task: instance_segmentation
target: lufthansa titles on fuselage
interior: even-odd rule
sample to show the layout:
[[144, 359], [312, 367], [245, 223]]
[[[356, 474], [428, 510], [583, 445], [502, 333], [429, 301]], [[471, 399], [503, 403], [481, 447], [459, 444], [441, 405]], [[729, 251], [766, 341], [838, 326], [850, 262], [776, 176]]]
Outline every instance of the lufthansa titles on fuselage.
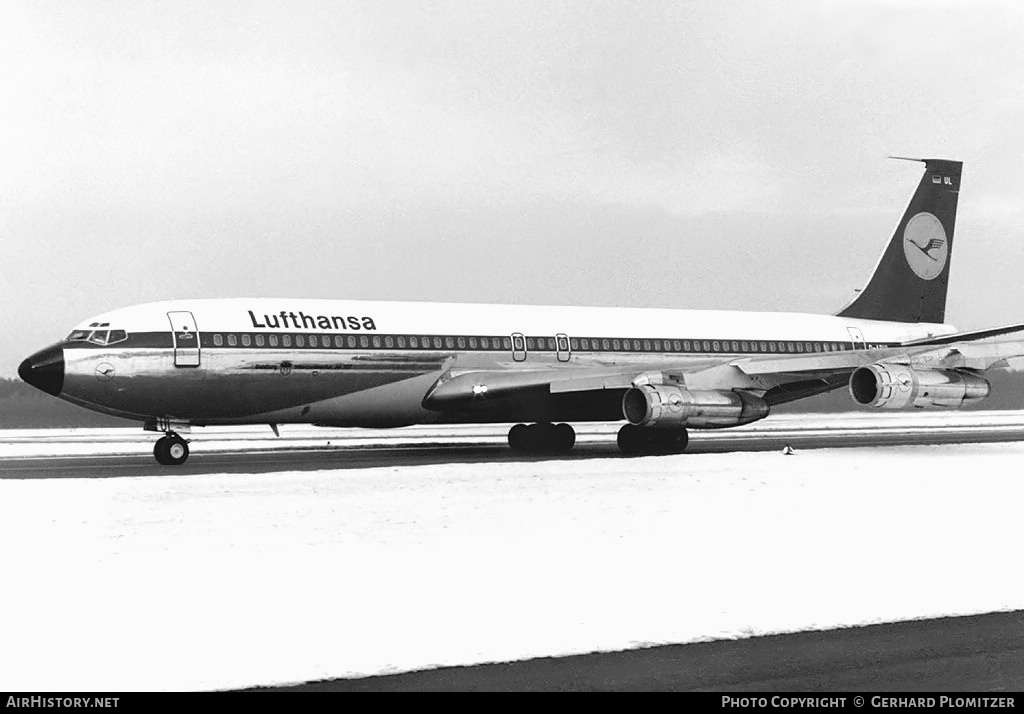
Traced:
[[281, 328], [306, 329], [361, 330], [377, 330], [373, 317], [365, 317], [330, 315], [308, 315], [301, 311], [297, 313], [293, 311], [281, 311], [275, 314], [263, 314], [259, 319], [253, 311], [249, 309], [248, 314], [254, 329], [274, 329]]

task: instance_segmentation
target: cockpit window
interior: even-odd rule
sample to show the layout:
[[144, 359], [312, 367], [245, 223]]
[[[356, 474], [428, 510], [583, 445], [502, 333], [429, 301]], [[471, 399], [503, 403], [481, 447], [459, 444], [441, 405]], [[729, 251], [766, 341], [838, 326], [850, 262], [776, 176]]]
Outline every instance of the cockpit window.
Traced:
[[95, 330], [75, 330], [70, 333], [66, 339], [67, 342], [89, 342], [98, 345], [105, 346], [121, 342], [127, 340], [127, 332], [124, 330], [116, 330], [97, 329]]

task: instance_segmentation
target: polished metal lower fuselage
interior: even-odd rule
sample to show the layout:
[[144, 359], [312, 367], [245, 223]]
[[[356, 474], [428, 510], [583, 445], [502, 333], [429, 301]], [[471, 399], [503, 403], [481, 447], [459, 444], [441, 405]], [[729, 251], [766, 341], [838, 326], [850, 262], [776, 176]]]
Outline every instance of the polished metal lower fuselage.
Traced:
[[[400, 352], [348, 350], [256, 350], [203, 348], [199, 366], [176, 366], [173, 348], [76, 347], [75, 343], [64, 343], [65, 373], [62, 398], [97, 411], [141, 421], [158, 420], [181, 424], [311, 423], [334, 426], [392, 427], [421, 423], [473, 423], [523, 421], [600, 421], [621, 419], [621, 390], [610, 390], [606, 393], [562, 394], [527, 392], [509, 398], [483, 399], [472, 407], [455, 410], [428, 409], [422, 402], [441, 378], [472, 371], [521, 371], [628, 366], [639, 372], [657, 365], [647, 355], [573, 355], [566, 361], [551, 355], [531, 353], [526, 361], [515, 361], [508, 352]], [[722, 362], [722, 356], [693, 355], [681, 360], [694, 368]]]

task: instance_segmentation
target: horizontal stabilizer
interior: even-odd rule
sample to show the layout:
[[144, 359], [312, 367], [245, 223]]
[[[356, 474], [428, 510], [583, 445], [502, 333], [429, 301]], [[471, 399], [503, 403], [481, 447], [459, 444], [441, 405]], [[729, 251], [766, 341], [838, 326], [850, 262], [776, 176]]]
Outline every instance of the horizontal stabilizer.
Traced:
[[956, 333], [939, 337], [931, 337], [905, 342], [900, 346], [907, 347], [936, 346], [952, 344], [960, 342], [969, 342], [1016, 332], [1024, 331], [1024, 324], [1016, 324], [1007, 326], [976, 331]]

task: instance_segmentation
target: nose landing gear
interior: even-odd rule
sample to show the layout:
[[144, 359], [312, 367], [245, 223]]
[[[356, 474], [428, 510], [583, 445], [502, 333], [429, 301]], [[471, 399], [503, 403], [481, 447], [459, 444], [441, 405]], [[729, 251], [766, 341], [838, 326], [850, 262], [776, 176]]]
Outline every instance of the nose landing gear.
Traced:
[[157, 441], [154, 447], [154, 455], [156, 459], [160, 464], [165, 465], [175, 466], [183, 464], [187, 459], [189, 455], [189, 448], [187, 442], [175, 432], [168, 432], [168, 434]]
[[175, 420], [165, 417], [157, 417], [146, 420], [143, 425], [143, 430], [157, 432], [164, 432], [164, 436], [156, 441], [153, 452], [155, 459], [162, 465], [176, 466], [184, 463], [189, 455], [189, 448], [186, 440], [179, 435], [179, 431], [188, 434], [191, 426], [188, 422]]

